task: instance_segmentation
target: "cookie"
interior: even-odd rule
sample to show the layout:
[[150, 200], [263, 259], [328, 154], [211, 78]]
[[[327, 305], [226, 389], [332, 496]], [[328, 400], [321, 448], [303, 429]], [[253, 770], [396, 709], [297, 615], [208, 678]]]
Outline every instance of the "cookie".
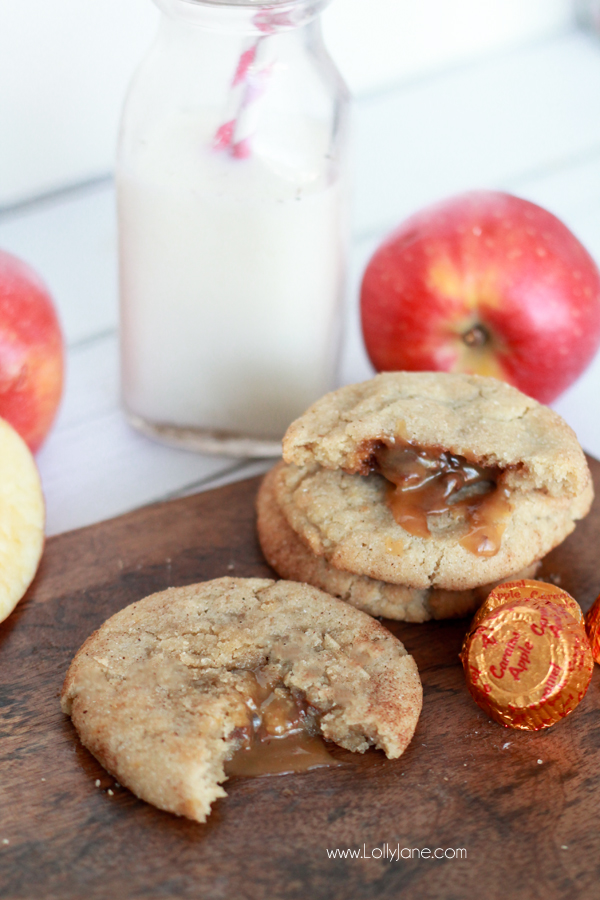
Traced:
[[[420, 589], [388, 583], [339, 569], [328, 563], [325, 557], [313, 554], [292, 529], [277, 503], [274, 486], [278, 469], [284, 464], [279, 464], [264, 477], [257, 498], [257, 525], [260, 544], [269, 565], [283, 578], [310, 584], [343, 600], [371, 615], [409, 622], [423, 622], [432, 619], [452, 618], [471, 615], [481, 604], [495, 585], [491, 584], [464, 591], [448, 591], [434, 588]], [[539, 566], [537, 561], [514, 578], [533, 578]]]
[[399, 438], [418, 446], [444, 449], [490, 466], [498, 466], [507, 471], [509, 485], [528, 490], [546, 490], [550, 495], [589, 499], [590, 473], [575, 434], [558, 414], [502, 381], [483, 376], [434, 372], [396, 372], [381, 374], [363, 383], [348, 386], [326, 395], [314, 404], [288, 428], [283, 441], [283, 455], [286, 462], [302, 467], [318, 463], [323, 467], [354, 472], [366, 472], [374, 443]]
[[[586, 460], [572, 430], [557, 414], [508, 385], [491, 378], [443, 373], [385, 373], [363, 384], [350, 386], [325, 396], [289, 427], [283, 443], [286, 466], [279, 470], [274, 488], [278, 503], [290, 526], [313, 553], [339, 569], [390, 583], [425, 589], [432, 587], [459, 592], [504, 579], [534, 563], [562, 541], [589, 510], [594, 493]], [[457, 492], [442, 504], [440, 492], [455, 482]]]
[[84, 644], [72, 662], [62, 690], [61, 709], [70, 716], [84, 744], [120, 783], [159, 808], [204, 822], [215, 799], [224, 796], [225, 766], [246, 745], [257, 714], [252, 695], [258, 683], [269, 686], [281, 703], [302, 704], [305, 716], [324, 738], [350, 750], [363, 752], [371, 745], [382, 749], [390, 759], [400, 756], [411, 739], [421, 710], [422, 690], [417, 667], [400, 642], [375, 620], [350, 606], [310, 586], [287, 581], [225, 578], [164, 591], [132, 604], [109, 619]]

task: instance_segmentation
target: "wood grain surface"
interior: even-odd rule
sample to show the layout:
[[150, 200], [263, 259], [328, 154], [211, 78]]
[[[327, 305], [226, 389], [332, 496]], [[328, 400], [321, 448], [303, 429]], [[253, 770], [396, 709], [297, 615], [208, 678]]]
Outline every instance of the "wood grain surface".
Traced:
[[[291, 776], [231, 780], [205, 826], [155, 810], [118, 786], [80, 744], [70, 722], [59, 710], [58, 695], [71, 658], [87, 636], [115, 611], [153, 591], [224, 575], [261, 576], [272, 574], [262, 558], [255, 536], [253, 504], [258, 478], [207, 493], [145, 508], [123, 517], [50, 539], [35, 583], [14, 614], [0, 628], [0, 898], [16, 898], [184, 898], [260, 900], [365, 900], [400, 897], [421, 900], [599, 898], [600, 888], [600, 673], [596, 671], [586, 698], [570, 718], [542, 733], [509, 731], [490, 721], [468, 696], [458, 654], [467, 621], [409, 625], [385, 622], [415, 656], [424, 684], [424, 708], [413, 742], [400, 760], [389, 761], [377, 750], [359, 757], [339, 751], [348, 765]], [[544, 567], [587, 608], [600, 590], [600, 501], [589, 516], [547, 560]], [[382, 853], [465, 849], [467, 858], [376, 858]], [[359, 850], [363, 858], [329, 858], [328, 851]], [[600, 496], [600, 462], [590, 461]]]

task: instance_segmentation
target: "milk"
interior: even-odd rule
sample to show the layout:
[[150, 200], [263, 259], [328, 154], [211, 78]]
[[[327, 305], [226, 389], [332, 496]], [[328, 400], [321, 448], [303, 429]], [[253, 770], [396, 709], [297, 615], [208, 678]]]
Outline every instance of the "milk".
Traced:
[[122, 156], [117, 175], [120, 229], [122, 382], [124, 402], [129, 414], [149, 426], [169, 426], [207, 434], [218, 432], [278, 441], [291, 421], [333, 385], [345, 252], [345, 210], [339, 181], [323, 174], [323, 158], [327, 150], [327, 135], [316, 126], [291, 137], [288, 151], [275, 159], [262, 153], [258, 140], [247, 160], [215, 152], [210, 145], [219, 120], [177, 113]]

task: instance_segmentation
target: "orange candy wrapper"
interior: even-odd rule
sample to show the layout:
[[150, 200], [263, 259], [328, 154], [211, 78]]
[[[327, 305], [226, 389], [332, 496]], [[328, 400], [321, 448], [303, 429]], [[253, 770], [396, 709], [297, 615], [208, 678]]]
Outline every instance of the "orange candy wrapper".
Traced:
[[593, 657], [596, 663], [600, 664], [600, 595], [588, 612], [585, 617], [585, 626], [592, 650]]
[[594, 663], [581, 609], [574, 599], [561, 589], [541, 582], [523, 580], [503, 584], [494, 589], [476, 615], [463, 643], [461, 657], [470, 693], [489, 716], [507, 727], [530, 730], [537, 730], [551, 726], [573, 711], [588, 690]]
[[485, 617], [498, 607], [515, 600], [526, 602], [530, 600], [543, 601], [562, 604], [580, 624], [584, 625], [584, 616], [580, 605], [570, 594], [556, 586], [546, 583], [530, 579], [524, 579], [516, 581], [503, 583], [494, 588], [475, 615], [470, 631]]

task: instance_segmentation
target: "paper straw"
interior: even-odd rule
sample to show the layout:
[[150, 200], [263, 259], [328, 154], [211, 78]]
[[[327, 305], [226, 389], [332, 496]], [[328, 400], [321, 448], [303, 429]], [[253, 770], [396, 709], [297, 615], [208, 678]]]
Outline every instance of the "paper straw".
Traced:
[[251, 155], [251, 140], [257, 129], [258, 121], [258, 101], [265, 93], [275, 60], [268, 60], [271, 42], [269, 38], [277, 25], [287, 25], [291, 24], [286, 14], [277, 14], [270, 10], [263, 10], [254, 17], [253, 24], [263, 33], [241, 53], [232, 82], [228, 101], [229, 113], [224, 122], [217, 130], [213, 139], [213, 150], [226, 152], [235, 158], [244, 159]]

